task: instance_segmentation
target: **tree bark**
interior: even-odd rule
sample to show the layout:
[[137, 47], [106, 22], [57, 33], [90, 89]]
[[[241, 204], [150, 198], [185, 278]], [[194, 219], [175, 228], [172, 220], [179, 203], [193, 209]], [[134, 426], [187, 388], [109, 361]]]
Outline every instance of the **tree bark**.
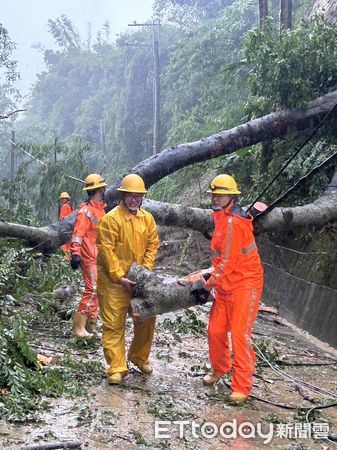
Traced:
[[283, 31], [287, 29], [291, 29], [292, 27], [292, 0], [280, 0], [280, 35], [281, 37]]
[[[258, 143], [284, 137], [293, 132], [314, 126], [330, 111], [337, 101], [337, 90], [309, 102], [306, 110], [293, 110], [273, 113], [192, 143], [182, 144], [168, 149], [141, 162], [129, 171], [138, 174], [144, 179], [147, 188], [166, 176], [188, 165], [232, 153], [241, 148], [247, 147]], [[267, 231], [274, 230], [276, 226], [281, 226], [280, 231], [294, 227], [306, 226], [310, 223], [316, 226], [320, 226], [332, 220], [336, 220], [336, 201], [332, 198], [325, 197], [316, 201], [326, 212], [316, 215], [317, 206], [313, 204], [296, 208], [291, 212], [292, 208], [284, 208], [276, 209], [256, 221], [262, 226], [258, 230]], [[10, 223], [5, 221], [0, 221], [0, 236], [12, 237], [26, 240], [31, 246], [37, 246], [40, 251], [47, 253], [54, 251], [69, 239], [72, 230], [75, 222], [76, 211], [64, 220], [39, 228]], [[185, 227], [208, 233], [213, 229], [213, 223], [208, 211], [196, 208], [190, 208], [179, 205], [170, 205], [159, 202], [144, 201], [144, 206], [153, 213], [159, 224]], [[106, 197], [107, 211], [115, 206], [120, 195], [116, 190], [119, 182], [107, 189]], [[302, 212], [303, 208], [306, 213], [311, 213], [315, 216], [304, 219]], [[288, 222], [291, 215], [292, 220]]]
[[[282, 208], [276, 208], [266, 214], [256, 218], [254, 221], [254, 231], [255, 235], [266, 232], [270, 232], [274, 231], [283, 232], [291, 230], [295, 231], [299, 229], [308, 230], [320, 229], [326, 223], [337, 221], [337, 191], [333, 193], [326, 192], [312, 203], [302, 206]], [[153, 214], [157, 223], [163, 225], [174, 225], [183, 228], [187, 228], [202, 232], [205, 236], [209, 238], [213, 230], [213, 221], [211, 215], [211, 210], [206, 210], [184, 207], [180, 205], [168, 204], [158, 202], [148, 201], [146, 204], [146, 209]], [[199, 218], [194, 221], [189, 218], [194, 216]], [[170, 220], [175, 216], [175, 224]]]
[[264, 25], [266, 17], [268, 16], [268, 0], [259, 0], [259, 12], [260, 28], [262, 29]]
[[[282, 208], [276, 208], [266, 214], [256, 218], [254, 222], [254, 231], [256, 235], [265, 232], [277, 231], [282, 232], [291, 230], [295, 231], [299, 229], [308, 230], [319, 229], [326, 223], [337, 221], [337, 188], [332, 183], [337, 181], [337, 174], [322, 196], [312, 203], [303, 206]], [[183, 205], [170, 204], [149, 200], [144, 200], [144, 208], [152, 214], [159, 225], [174, 226], [201, 232], [209, 239], [213, 229], [212, 209], [191, 208]], [[63, 221], [55, 224], [39, 228], [31, 227], [5, 222], [0, 222], [0, 236], [7, 236], [24, 239], [45, 253], [54, 251], [65, 242], [65, 233], [62, 229]], [[69, 222], [68, 227], [73, 226]]]
[[[238, 150], [263, 142], [285, 137], [296, 131], [307, 129], [317, 125], [324, 115], [328, 113], [337, 102], [337, 91], [333, 91], [308, 103], [307, 108], [303, 110], [298, 109], [272, 113], [250, 121], [226, 131], [221, 132], [195, 142], [177, 145], [166, 150], [141, 162], [131, 169], [129, 173], [137, 173], [143, 178], [148, 188], [166, 176], [186, 166], [233, 153]], [[106, 201], [109, 210], [115, 205], [119, 197], [116, 189], [119, 185], [120, 181], [106, 190]]]
[[[191, 285], [185, 286], [179, 284], [177, 278], [164, 276], [150, 271], [142, 266], [135, 263], [131, 267], [128, 273], [128, 278], [136, 283], [134, 290], [134, 297], [131, 302], [132, 313], [137, 316], [137, 321], [142, 322], [151, 317], [165, 313], [188, 308], [196, 305], [194, 295], [191, 294]], [[197, 281], [192, 287], [202, 286], [202, 282]]]
[[47, 254], [55, 251], [62, 245], [69, 240], [74, 226], [76, 215], [76, 211], [63, 220], [43, 227], [36, 227], [23, 225], [0, 220], [0, 236], [16, 238], [21, 239], [27, 242], [29, 246], [36, 247], [37, 250]]

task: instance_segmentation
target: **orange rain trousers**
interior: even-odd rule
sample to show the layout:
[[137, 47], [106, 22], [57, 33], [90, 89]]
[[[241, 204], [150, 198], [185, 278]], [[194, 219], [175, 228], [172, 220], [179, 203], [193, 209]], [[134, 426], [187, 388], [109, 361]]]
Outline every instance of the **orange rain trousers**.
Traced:
[[[231, 387], [233, 392], [240, 392], [248, 396], [251, 394], [253, 382], [253, 375], [255, 370], [256, 358], [251, 342], [251, 335], [254, 322], [258, 312], [259, 302], [262, 292], [262, 288], [242, 288], [226, 294], [217, 292], [215, 301], [213, 303], [211, 310], [208, 329], [209, 351], [209, 355], [212, 368], [221, 375], [232, 370], [232, 374]], [[231, 333], [231, 337], [233, 356], [232, 360], [229, 342], [229, 333]]]
[[84, 262], [82, 261], [81, 265], [81, 269], [84, 281], [85, 288], [84, 289], [80, 303], [78, 307], [77, 311], [85, 315], [94, 321], [96, 321], [98, 316], [98, 310], [97, 285], [97, 263]]
[[85, 286], [79, 306], [77, 311], [85, 315], [95, 321], [98, 315], [97, 280], [97, 256], [98, 250], [96, 244], [97, 228], [99, 220], [105, 215], [104, 207], [107, 205], [102, 202], [95, 202], [88, 200], [79, 207], [71, 242], [71, 254], [81, 256], [81, 268]]
[[[73, 209], [69, 201], [67, 201], [67, 202], [60, 205], [59, 216], [59, 220], [62, 220], [71, 214], [72, 214], [73, 210]], [[70, 240], [63, 245], [59, 248], [64, 252], [66, 260], [70, 261], [71, 256], [70, 247], [71, 249], [71, 244]]]

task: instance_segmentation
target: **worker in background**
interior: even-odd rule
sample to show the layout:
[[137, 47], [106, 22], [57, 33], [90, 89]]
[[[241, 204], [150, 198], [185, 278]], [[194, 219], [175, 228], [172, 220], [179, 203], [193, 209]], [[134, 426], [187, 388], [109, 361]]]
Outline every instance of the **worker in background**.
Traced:
[[107, 184], [102, 176], [98, 174], [91, 174], [85, 178], [83, 190], [87, 192], [88, 196], [88, 200], [79, 206], [75, 224], [71, 240], [71, 266], [74, 270], [81, 267], [85, 286], [83, 294], [78, 308], [73, 317], [73, 337], [85, 339], [92, 338], [95, 330], [98, 314], [98, 302], [96, 289], [97, 281], [97, 252], [96, 239], [98, 223], [105, 213], [104, 193]]
[[[222, 174], [214, 178], [210, 187], [211, 202], [215, 227], [210, 247], [212, 254], [212, 262], [214, 269], [205, 283], [203, 288], [193, 291], [198, 304], [204, 304], [209, 299], [210, 291], [215, 289], [215, 298], [210, 313], [208, 330], [209, 354], [212, 371], [203, 378], [204, 385], [213, 385], [226, 373], [232, 370], [231, 387], [232, 391], [228, 399], [230, 403], [241, 404], [245, 402], [251, 394], [256, 362], [256, 358], [252, 347], [251, 338], [252, 330], [257, 313], [263, 286], [263, 270], [253, 234], [252, 216], [244, 211], [237, 203], [237, 197], [240, 192], [234, 179], [231, 175]], [[231, 356], [228, 335], [231, 331], [233, 359]]]
[[[159, 245], [156, 225], [152, 215], [141, 208], [142, 200], [146, 191], [143, 179], [138, 174], [130, 174], [124, 177], [118, 190], [121, 194], [122, 201], [101, 219], [98, 229], [97, 237], [98, 255], [98, 280], [97, 287], [101, 316], [103, 323], [103, 333], [102, 337], [104, 354], [108, 364], [107, 373], [109, 384], [119, 384], [128, 373], [128, 369], [125, 351], [125, 334], [126, 318], [129, 310], [133, 287], [134, 283], [127, 278], [127, 274], [131, 266], [135, 262], [144, 266], [149, 270], [153, 269]], [[128, 352], [128, 360], [138, 367], [141, 372], [150, 375], [153, 370], [149, 357], [154, 334], [155, 318], [151, 318], [142, 323], [134, 323], [134, 336]]]
[[[58, 218], [60, 221], [67, 217], [68, 216], [74, 212], [71, 202], [70, 204], [70, 195], [66, 192], [61, 192], [60, 196], [59, 197], [59, 205]], [[70, 251], [70, 245], [71, 247], [70, 240], [64, 244], [59, 248], [64, 252], [66, 260], [70, 261], [71, 254]]]

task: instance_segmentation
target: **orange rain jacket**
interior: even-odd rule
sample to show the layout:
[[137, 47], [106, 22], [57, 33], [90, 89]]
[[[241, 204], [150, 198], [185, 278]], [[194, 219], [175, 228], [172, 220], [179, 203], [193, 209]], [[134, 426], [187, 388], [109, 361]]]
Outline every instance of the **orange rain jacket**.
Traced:
[[[59, 212], [59, 220], [62, 220], [68, 216], [73, 213], [73, 208], [69, 200], [66, 202], [60, 205]], [[70, 258], [70, 251], [71, 245], [69, 241], [68, 241], [59, 248], [64, 251], [66, 259], [69, 260]]]
[[210, 247], [212, 254], [212, 261], [214, 268], [214, 272], [207, 282], [207, 286], [214, 288], [220, 292], [226, 293], [244, 287], [262, 287], [263, 281], [263, 270], [255, 241], [252, 222], [253, 220], [252, 216], [244, 212], [241, 207], [235, 204], [231, 204], [224, 210], [213, 212], [215, 227]]
[[104, 208], [106, 207], [106, 204], [102, 202], [94, 202], [90, 200], [81, 204], [78, 210], [75, 226], [72, 234], [71, 245], [71, 254], [81, 256], [83, 263], [92, 262], [96, 264], [97, 254], [98, 252], [96, 244], [97, 228], [99, 221], [105, 214]]
[[68, 201], [60, 205], [59, 214], [59, 220], [61, 220], [65, 218], [70, 215], [73, 211], [73, 209], [71, 203]]

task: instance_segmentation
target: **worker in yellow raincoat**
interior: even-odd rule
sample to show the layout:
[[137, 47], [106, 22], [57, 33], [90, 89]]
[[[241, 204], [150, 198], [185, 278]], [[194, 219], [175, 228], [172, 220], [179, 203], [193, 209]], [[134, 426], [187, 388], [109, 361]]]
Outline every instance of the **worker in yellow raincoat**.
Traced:
[[[159, 244], [156, 224], [152, 215], [141, 208], [142, 200], [146, 191], [143, 179], [138, 174], [130, 174], [124, 177], [118, 190], [122, 196], [122, 202], [100, 220], [97, 237], [98, 256], [97, 261], [98, 274], [97, 289], [101, 316], [103, 324], [103, 333], [102, 337], [104, 354], [108, 365], [107, 374], [110, 384], [120, 384], [128, 372], [127, 360], [125, 353], [125, 326], [132, 296], [132, 290], [134, 283], [127, 278], [127, 273], [133, 263], [138, 263], [151, 270], [154, 266]], [[128, 360], [135, 364], [144, 374], [151, 374], [153, 370], [149, 357], [154, 334], [155, 318], [151, 318], [142, 323], [134, 323], [134, 336], [128, 352]]]

